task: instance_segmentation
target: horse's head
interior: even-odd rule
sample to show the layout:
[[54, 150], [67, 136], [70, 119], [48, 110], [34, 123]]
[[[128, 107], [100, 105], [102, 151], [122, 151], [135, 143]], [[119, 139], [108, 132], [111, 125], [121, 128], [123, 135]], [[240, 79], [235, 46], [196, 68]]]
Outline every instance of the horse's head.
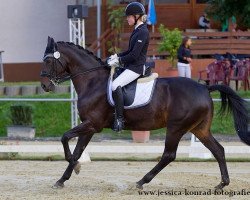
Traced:
[[41, 76], [41, 86], [46, 92], [53, 91], [56, 85], [68, 78], [70, 77], [68, 72], [67, 69], [67, 60], [66, 58], [58, 49], [57, 43], [55, 43], [53, 38], [49, 37], [48, 36], [48, 41], [46, 49], [44, 55], [43, 59], [43, 63], [40, 76]]
[[46, 92], [54, 90], [54, 86], [66, 80], [74, 78], [80, 74], [87, 74], [94, 71], [101, 69], [105, 69], [106, 64], [99, 58], [97, 57], [91, 52], [78, 45], [72, 43], [66, 42], [59, 42], [55, 43], [53, 38], [48, 37], [48, 41], [46, 49], [44, 55], [42, 68], [40, 76], [41, 76], [41, 86]]

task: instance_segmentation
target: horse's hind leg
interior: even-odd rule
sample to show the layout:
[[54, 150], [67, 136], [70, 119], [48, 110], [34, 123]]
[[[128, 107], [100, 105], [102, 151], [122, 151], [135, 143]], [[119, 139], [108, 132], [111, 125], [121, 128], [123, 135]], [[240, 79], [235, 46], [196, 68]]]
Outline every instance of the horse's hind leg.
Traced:
[[143, 185], [146, 183], [148, 183], [165, 167], [170, 163], [175, 160], [176, 156], [176, 153], [179, 142], [185, 131], [181, 132], [176, 131], [172, 131], [168, 130], [168, 132], [166, 136], [165, 144], [165, 148], [162, 156], [161, 159], [157, 165], [149, 172], [139, 181], [137, 183], [136, 187], [140, 189], [143, 189]]
[[229, 185], [230, 181], [229, 177], [226, 163], [225, 158], [225, 154], [223, 146], [220, 145], [211, 134], [210, 131], [211, 130], [206, 130], [202, 124], [200, 127], [196, 128], [190, 132], [193, 132], [198, 139], [208, 148], [216, 159], [219, 165], [221, 173], [221, 180], [220, 184], [215, 187], [216, 190], [220, 190], [224, 188], [225, 186]]

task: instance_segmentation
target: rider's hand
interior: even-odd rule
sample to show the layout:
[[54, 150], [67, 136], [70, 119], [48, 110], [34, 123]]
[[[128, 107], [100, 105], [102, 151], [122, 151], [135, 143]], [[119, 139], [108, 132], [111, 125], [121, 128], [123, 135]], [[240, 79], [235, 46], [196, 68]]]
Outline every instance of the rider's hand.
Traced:
[[187, 58], [187, 60], [190, 64], [192, 61], [192, 59], [191, 58]]
[[111, 66], [112, 67], [119, 67], [120, 63], [119, 65], [119, 59], [117, 55], [118, 54], [113, 54], [115, 55], [110, 56], [108, 60], [107, 59], [107, 64]]
[[109, 58], [108, 56], [107, 63], [108, 61], [108, 60], [112, 60], [113, 59], [118, 58], [117, 54], [115, 54], [111, 55]]
[[111, 59], [118, 58], [117, 54], [114, 54], [110, 56]]

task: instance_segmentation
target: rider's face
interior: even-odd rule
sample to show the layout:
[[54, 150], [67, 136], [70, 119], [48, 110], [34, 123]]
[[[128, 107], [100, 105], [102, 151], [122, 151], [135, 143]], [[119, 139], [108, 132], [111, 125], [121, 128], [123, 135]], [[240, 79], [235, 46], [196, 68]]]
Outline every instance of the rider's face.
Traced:
[[192, 40], [190, 39], [189, 38], [186, 44], [190, 47], [192, 44]]
[[134, 16], [133, 15], [129, 15], [128, 17], [127, 15], [127, 21], [129, 25], [129, 26], [133, 26], [135, 22]]

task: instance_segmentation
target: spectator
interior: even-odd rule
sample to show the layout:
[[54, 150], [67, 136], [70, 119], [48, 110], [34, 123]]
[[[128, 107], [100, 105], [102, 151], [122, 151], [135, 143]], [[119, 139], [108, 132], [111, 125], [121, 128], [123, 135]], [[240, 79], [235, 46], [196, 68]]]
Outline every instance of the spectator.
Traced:
[[203, 29], [207, 29], [210, 28], [210, 21], [207, 17], [207, 15], [205, 12], [199, 19], [199, 27]]
[[235, 32], [237, 27], [236, 18], [237, 17], [234, 16], [230, 17], [231, 18], [225, 20], [223, 24], [222, 22], [222, 32], [226, 32], [228, 31]]
[[190, 64], [192, 61], [191, 56], [191, 52], [190, 47], [192, 43], [191, 38], [187, 37], [185, 37], [184, 39], [183, 37], [182, 43], [178, 50], [178, 61], [177, 65], [178, 69], [178, 73], [180, 77], [184, 77], [191, 78], [191, 68]]

